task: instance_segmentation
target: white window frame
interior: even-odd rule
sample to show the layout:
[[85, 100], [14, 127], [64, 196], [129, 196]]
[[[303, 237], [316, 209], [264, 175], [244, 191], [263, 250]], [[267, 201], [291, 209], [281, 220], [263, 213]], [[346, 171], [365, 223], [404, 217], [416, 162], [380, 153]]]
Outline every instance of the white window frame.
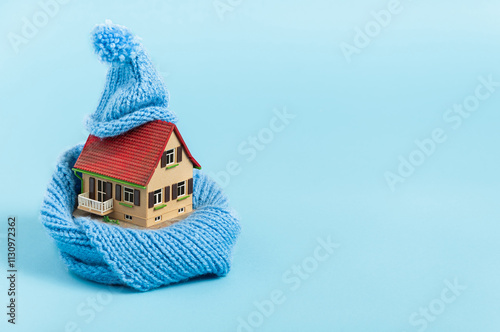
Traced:
[[[98, 179], [97, 180], [97, 196], [96, 194], [97, 201], [102, 202], [104, 202], [106, 196], [105, 189], [105, 181]], [[101, 199], [98, 198], [101, 197]]]
[[132, 220], [132, 216], [125, 214], [124, 215], [124, 219], [127, 220]]
[[155, 217], [154, 221], [156, 222], [161, 221], [162, 217], [161, 215], [156, 217]]
[[178, 214], [184, 213], [185, 212], [185, 208], [183, 207], [179, 209], [178, 210]]
[[[166, 151], [166, 164], [167, 166], [173, 164], [175, 161], [175, 149], [170, 149]], [[170, 160], [171, 158], [171, 162]]]
[[[177, 197], [185, 196], [186, 194], [186, 181], [182, 181], [177, 184]], [[182, 190], [182, 195], [181, 193]]]
[[163, 194], [162, 196], [163, 190], [161, 189], [159, 189], [154, 191], [154, 205], [156, 205], [161, 204], [163, 200], [162, 201]]
[[[123, 190], [123, 198], [125, 202], [132, 203], [133, 205], [134, 201], [134, 189], [128, 187], [124, 187]], [[127, 200], [127, 193], [128, 195], [128, 196], [130, 200]], [[127, 191], [128, 190], [130, 191]]]

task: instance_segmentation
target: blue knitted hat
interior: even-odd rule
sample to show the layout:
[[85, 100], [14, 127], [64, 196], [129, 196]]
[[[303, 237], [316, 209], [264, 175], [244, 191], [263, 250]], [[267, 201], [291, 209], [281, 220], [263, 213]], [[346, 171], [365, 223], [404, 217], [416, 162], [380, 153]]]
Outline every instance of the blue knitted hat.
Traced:
[[[72, 170], [75, 163], [82, 150], [83, 145], [77, 145], [63, 154], [50, 181], [41, 210], [41, 220], [48, 232], [55, 241], [65, 263], [72, 272], [86, 279], [106, 284], [123, 285], [143, 291], [203, 275], [225, 276], [229, 271], [231, 263], [231, 252], [240, 231], [239, 221], [228, 204], [227, 198], [215, 182], [198, 170], [194, 170], [193, 203], [194, 212], [181, 221], [157, 230], [124, 228], [120, 226], [106, 224], [87, 217], [73, 217], [77, 196], [81, 188], [81, 183]], [[149, 121], [158, 119], [173, 122], [177, 119], [167, 108], [168, 96], [162, 81], [153, 67], [142, 46], [127, 28], [107, 23], [96, 27], [93, 34], [94, 45], [101, 59], [111, 64], [106, 87], [97, 110], [89, 119], [87, 125], [91, 133], [101, 137], [114, 136]]]
[[111, 65], [107, 77], [107, 81], [97, 109], [87, 120], [86, 126], [90, 133], [99, 137], [116, 136], [137, 126], [156, 119], [177, 123], [177, 116], [168, 109], [168, 92], [162, 79], [154, 67], [138, 37], [133, 35], [128, 28], [115, 24], [108, 20], [103, 24], [97, 25], [92, 34], [92, 42], [100, 60]]

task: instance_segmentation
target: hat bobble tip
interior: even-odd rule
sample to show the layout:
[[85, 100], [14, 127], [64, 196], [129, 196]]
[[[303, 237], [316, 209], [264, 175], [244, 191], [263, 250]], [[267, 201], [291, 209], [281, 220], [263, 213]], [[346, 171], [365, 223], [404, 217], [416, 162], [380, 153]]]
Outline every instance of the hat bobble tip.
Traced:
[[92, 42], [96, 53], [101, 61], [109, 63], [125, 62], [127, 60], [133, 60], [142, 47], [138, 37], [135, 36], [128, 28], [112, 23], [110, 20], [106, 20], [104, 24], [96, 25], [92, 33]]

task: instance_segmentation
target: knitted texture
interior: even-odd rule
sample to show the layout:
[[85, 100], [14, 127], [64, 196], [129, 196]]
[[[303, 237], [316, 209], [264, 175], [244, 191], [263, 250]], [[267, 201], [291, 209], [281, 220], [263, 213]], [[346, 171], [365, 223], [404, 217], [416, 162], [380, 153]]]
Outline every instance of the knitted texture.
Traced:
[[86, 217], [73, 218], [72, 213], [75, 208], [76, 197], [80, 190], [80, 181], [71, 170], [82, 149], [83, 145], [78, 145], [65, 153], [61, 158], [48, 188], [41, 210], [42, 222], [51, 236], [56, 242], [64, 261], [70, 270], [84, 278], [106, 284], [125, 285], [141, 291], [145, 291], [198, 276], [205, 275], [225, 276], [229, 271], [231, 260], [231, 250], [240, 231], [238, 219], [231, 211], [226, 197], [215, 183], [200, 171], [195, 170], [194, 176], [193, 199], [194, 212], [185, 219], [170, 226], [155, 230], [141, 230], [106, 224]]
[[177, 116], [168, 107], [169, 96], [165, 85], [161, 77], [154, 67], [138, 37], [134, 36], [130, 30], [125, 27], [106, 21], [106, 23], [97, 25], [92, 34], [92, 41], [96, 52], [101, 61], [111, 64], [107, 75], [106, 84], [96, 111], [86, 120], [87, 129], [90, 133], [101, 138], [118, 135], [144, 123], [154, 120], [162, 120], [177, 123]]
[[[72, 216], [81, 187], [81, 182], [71, 171], [84, 145], [78, 145], [64, 153], [58, 164], [48, 188], [41, 210], [41, 220], [60, 250], [63, 260], [71, 271], [84, 278], [106, 284], [125, 285], [141, 291], [145, 291], [198, 276], [205, 275], [225, 276], [230, 269], [231, 251], [240, 230], [238, 218], [230, 211], [226, 197], [215, 183], [199, 171], [194, 170], [193, 201], [194, 212], [185, 219], [170, 226], [155, 230], [125, 228], [82, 217], [76, 218]], [[154, 120], [176, 122], [176, 115], [168, 110], [168, 94], [163, 82], [151, 63], [141, 43], [127, 28], [107, 22], [94, 28], [92, 39], [95, 49], [101, 60], [110, 63], [106, 86], [97, 109], [88, 119], [87, 126], [91, 134], [100, 137], [116, 136], [144, 123]]]

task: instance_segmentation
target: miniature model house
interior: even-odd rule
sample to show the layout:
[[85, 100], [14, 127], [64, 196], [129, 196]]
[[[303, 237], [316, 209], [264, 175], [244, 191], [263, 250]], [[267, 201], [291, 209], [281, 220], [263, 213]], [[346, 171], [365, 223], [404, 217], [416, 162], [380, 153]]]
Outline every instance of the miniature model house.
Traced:
[[73, 169], [78, 177], [81, 173], [82, 192], [78, 197], [78, 209], [94, 214], [132, 223], [144, 227], [149, 227], [188, 212], [192, 211], [193, 168], [201, 168], [189, 151], [175, 124], [158, 120], [144, 124], [118, 136], [103, 139], [90, 135]]

